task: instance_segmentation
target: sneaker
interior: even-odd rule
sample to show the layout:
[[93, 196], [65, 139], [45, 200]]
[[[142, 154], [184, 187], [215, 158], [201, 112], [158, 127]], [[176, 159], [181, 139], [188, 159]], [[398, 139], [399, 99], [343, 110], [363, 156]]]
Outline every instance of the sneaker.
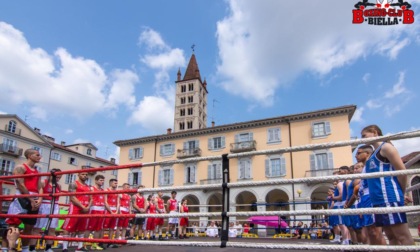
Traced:
[[49, 249], [44, 251], [45, 252], [54, 252], [50, 247]]
[[91, 247], [91, 250], [96, 250], [101, 251], [104, 249], [98, 245], [99, 244], [93, 243]]
[[118, 248], [120, 247], [116, 244], [111, 244], [107, 247], [110, 248]]
[[77, 252], [89, 252], [89, 250], [85, 247], [80, 247], [82, 248], [78, 248], [74, 251]]
[[169, 236], [167, 234], [164, 239], [167, 240], [169, 240]]
[[162, 235], [159, 235], [159, 236], [158, 240], [162, 241], [163, 239]]

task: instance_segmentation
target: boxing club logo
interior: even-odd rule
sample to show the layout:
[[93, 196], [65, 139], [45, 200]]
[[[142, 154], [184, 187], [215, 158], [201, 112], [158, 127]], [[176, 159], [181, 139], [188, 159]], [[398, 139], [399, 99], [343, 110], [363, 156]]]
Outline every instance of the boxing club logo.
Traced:
[[397, 0], [395, 3], [394, 0], [376, 0], [376, 3], [372, 3], [367, 0], [362, 0], [355, 4], [355, 9], [353, 9], [353, 17], [352, 24], [361, 24], [365, 22], [370, 25], [380, 25], [382, 26], [387, 25], [410, 24], [414, 23], [414, 11], [410, 9], [412, 5], [403, 0]]

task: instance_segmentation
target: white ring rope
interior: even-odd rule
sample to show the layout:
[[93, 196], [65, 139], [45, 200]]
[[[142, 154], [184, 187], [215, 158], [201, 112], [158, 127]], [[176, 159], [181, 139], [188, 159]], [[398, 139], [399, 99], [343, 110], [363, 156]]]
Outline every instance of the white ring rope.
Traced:
[[[362, 179], [383, 177], [388, 176], [411, 175], [420, 173], [420, 169], [411, 169], [407, 170], [403, 170], [383, 172], [367, 173], [360, 174], [342, 175], [337, 175], [321, 177], [293, 178], [295, 179], [278, 179], [263, 181], [250, 181], [230, 183], [229, 182], [226, 187], [233, 188], [255, 186], [281, 185], [297, 183], [312, 183], [329, 182], [338, 180], [351, 179], [357, 179], [362, 178]], [[138, 192], [145, 192], [168, 191], [185, 191], [206, 190], [213, 189], [222, 190], [222, 184], [217, 184], [202, 185], [188, 186], [184, 186], [166, 187], [155, 189], [157, 188], [146, 188], [138, 189]]]
[[415, 190], [420, 189], [420, 183], [418, 184], [417, 184], [406, 189], [406, 192], [414, 191]]
[[[376, 245], [335, 245], [327, 244], [323, 245], [303, 244], [289, 244], [267, 243], [243, 242], [226, 242], [226, 247], [239, 248], [247, 248], [270, 249], [278, 249], [301, 250], [317, 250], [336, 251], [340, 251], [344, 250], [349, 251], [416, 251], [420, 250], [420, 246], [392, 246], [384, 245], [380, 246]], [[206, 242], [194, 241], [190, 242], [180, 241], [175, 242], [173, 241], [166, 241], [163, 243], [159, 243], [154, 241], [132, 240], [128, 240], [127, 243], [129, 244], [144, 245], [167, 246], [181, 246], [204, 247], [220, 247], [221, 242]]]
[[[416, 130], [414, 131], [406, 131], [390, 135], [370, 138], [349, 140], [345, 141], [329, 142], [328, 143], [314, 144], [290, 147], [269, 150], [253, 151], [234, 154], [229, 154], [227, 158], [236, 158], [254, 155], [278, 154], [281, 153], [293, 152], [313, 150], [324, 149], [347, 146], [350, 145], [355, 145], [371, 143], [380, 141], [395, 140], [409, 138], [420, 137], [420, 130]], [[216, 160], [220, 160], [222, 156], [212, 156], [191, 158], [153, 162], [145, 163], [142, 164], [143, 167], [150, 166], [156, 166], [154, 165], [162, 166], [181, 163], [186, 163], [203, 161]]]
[[[372, 214], [385, 214], [399, 212], [405, 212], [420, 211], [420, 206], [405, 206], [401, 207], [379, 207], [369, 208], [347, 209], [326, 209], [306, 210], [284, 211], [256, 211], [234, 212], [227, 212], [227, 216], [232, 217], [247, 217], [256, 215], [261, 216], [286, 216], [309, 215], [349, 215]], [[153, 217], [157, 218], [190, 217], [220, 217], [222, 212], [208, 212], [206, 213], [181, 213], [159, 214], [136, 214], [136, 218], [142, 218]]]

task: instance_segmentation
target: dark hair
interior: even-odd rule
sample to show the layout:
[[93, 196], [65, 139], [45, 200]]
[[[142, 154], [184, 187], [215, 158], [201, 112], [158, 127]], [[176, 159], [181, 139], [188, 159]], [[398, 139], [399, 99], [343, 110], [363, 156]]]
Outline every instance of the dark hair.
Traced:
[[128, 185], [129, 186], [131, 185], [128, 183], [124, 183], [122, 186]]
[[370, 153], [372, 153], [374, 149], [373, 146], [369, 145], [363, 145], [361, 146], [357, 149], [361, 149]]
[[119, 180], [113, 178], [109, 180], [109, 183], [116, 182]]
[[53, 173], [56, 172], [61, 172], [61, 169], [57, 168], [54, 168], [49, 171]]
[[370, 125], [365, 127], [364, 127], [362, 131], [362, 132], [365, 131], [372, 133], [377, 133], [378, 136], [383, 136], [382, 130], [378, 127], [380, 126], [374, 125]]
[[348, 172], [349, 168], [348, 166], [342, 166], [338, 169], [341, 170], [347, 170]]
[[149, 196], [148, 194], [147, 201], [150, 201], [152, 199], [153, 195], [154, 194], [150, 194]]
[[171, 194], [177, 194], [177, 192], [176, 191], [172, 191]]
[[102, 179], [104, 179], [106, 178], [102, 175], [98, 175], [96, 176], [95, 177], [95, 181]]

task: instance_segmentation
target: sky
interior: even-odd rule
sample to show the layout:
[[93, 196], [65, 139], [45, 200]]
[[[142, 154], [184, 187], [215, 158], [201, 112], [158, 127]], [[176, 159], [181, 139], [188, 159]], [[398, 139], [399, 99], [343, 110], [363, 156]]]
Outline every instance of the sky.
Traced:
[[[194, 49], [202, 78], [206, 78], [208, 92], [208, 126], [212, 120], [218, 125], [261, 119], [355, 104], [358, 108], [350, 123], [352, 137], [360, 137], [361, 128], [370, 124], [378, 124], [386, 134], [420, 129], [419, 111], [420, 101], [420, 0], [409, 1], [415, 14], [415, 23], [384, 26], [352, 23], [352, 11], [357, 0], [315, 0], [309, 1], [241, 0], [117, 1], [113, 0], [31, 1], [0, 1], [0, 114], [16, 114], [33, 127], [40, 128], [42, 133], [69, 144], [90, 142], [98, 148], [97, 156], [104, 158], [117, 157], [119, 150], [113, 141], [163, 134], [173, 125], [176, 72], [180, 69], [183, 74]], [[401, 155], [420, 150], [420, 137], [394, 142]]]

